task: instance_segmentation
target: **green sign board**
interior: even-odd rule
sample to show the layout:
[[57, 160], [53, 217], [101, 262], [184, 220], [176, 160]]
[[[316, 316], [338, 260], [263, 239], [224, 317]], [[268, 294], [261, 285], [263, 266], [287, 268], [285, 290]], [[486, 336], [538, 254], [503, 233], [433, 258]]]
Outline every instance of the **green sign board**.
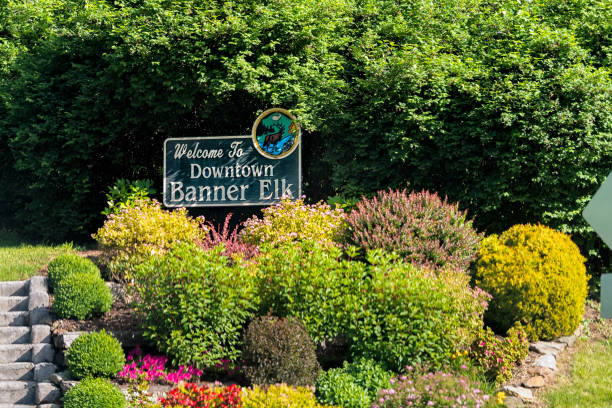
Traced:
[[[583, 212], [583, 216], [608, 247], [612, 249], [612, 173], [610, 173], [588, 204]], [[601, 314], [602, 318], [612, 318], [612, 274], [602, 274], [601, 279]]]
[[178, 138], [166, 139], [164, 153], [164, 206], [171, 207], [240, 206], [253, 205], [269, 205], [279, 201], [284, 196], [295, 198], [301, 197], [301, 151], [299, 147], [281, 159], [272, 159], [261, 155], [253, 145], [251, 136], [228, 136], [220, 137]]

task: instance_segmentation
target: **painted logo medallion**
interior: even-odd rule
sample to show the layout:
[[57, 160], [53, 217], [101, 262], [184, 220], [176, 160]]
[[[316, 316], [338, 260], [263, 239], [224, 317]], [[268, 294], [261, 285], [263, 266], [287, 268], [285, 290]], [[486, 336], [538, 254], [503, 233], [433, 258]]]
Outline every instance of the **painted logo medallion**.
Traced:
[[252, 137], [254, 145], [258, 152], [267, 158], [276, 159], [280, 159], [292, 153], [300, 143], [301, 133], [300, 129], [295, 117], [289, 111], [279, 108], [275, 108], [264, 111], [256, 120], [252, 131]]

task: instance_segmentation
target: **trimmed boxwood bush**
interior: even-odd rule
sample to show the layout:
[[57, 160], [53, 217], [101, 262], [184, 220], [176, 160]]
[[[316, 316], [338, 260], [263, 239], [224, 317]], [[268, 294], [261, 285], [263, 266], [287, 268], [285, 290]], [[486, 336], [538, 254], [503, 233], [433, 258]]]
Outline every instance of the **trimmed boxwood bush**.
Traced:
[[136, 269], [134, 288], [137, 295], [135, 305], [136, 310], [143, 320], [144, 336], [151, 341], [176, 364], [189, 364], [201, 369], [213, 366], [224, 358], [234, 362], [240, 354], [239, 348], [243, 327], [252, 317], [258, 305], [251, 263], [237, 259], [233, 260], [221, 254], [223, 247], [204, 250], [191, 243], [176, 245], [165, 255], [153, 257]]
[[345, 236], [347, 243], [366, 249], [383, 249], [389, 252], [395, 252], [406, 261], [413, 264], [438, 269], [446, 268], [466, 270], [475, 256], [481, 237], [472, 227], [472, 221], [467, 219], [467, 212], [459, 210], [458, 204], [452, 204], [427, 191], [413, 192], [389, 190], [391, 191], [380, 191], [371, 199], [363, 198], [351, 212], [347, 219], [348, 226]]
[[577, 247], [567, 235], [544, 226], [527, 224], [514, 226], [500, 235], [491, 235], [484, 240], [480, 249], [475, 276], [475, 283], [491, 294], [493, 298], [485, 315], [485, 319], [496, 332], [503, 333], [519, 322], [530, 340], [549, 339], [574, 332], [581, 320], [584, 312], [584, 304], [587, 293], [587, 278], [584, 258]]
[[314, 343], [303, 326], [294, 319], [265, 316], [257, 319], [250, 323], [244, 337], [243, 352], [242, 356], [244, 363], [243, 369], [247, 378], [252, 384], [263, 385], [279, 383], [300, 386], [313, 385], [320, 369], [316, 356]]
[[70, 253], [68, 254], [64, 254], [57, 257], [50, 262], [48, 266], [48, 275], [49, 289], [52, 291], [63, 277], [71, 273], [82, 272], [89, 273], [93, 275], [101, 276], [99, 268], [89, 259], [82, 257], [77, 254]]
[[103, 330], [102, 331], [83, 334], [73, 341], [66, 353], [66, 363], [71, 372], [78, 380], [89, 376], [113, 378], [122, 368], [125, 363], [125, 355], [120, 343], [115, 337]]
[[64, 399], [64, 408], [124, 408], [126, 404], [124, 395], [119, 388], [111, 383], [107, 380], [99, 378], [87, 378], [76, 385], [65, 394]]
[[58, 284], [56, 288], [54, 300], [52, 308], [54, 313], [61, 318], [66, 318], [85, 319], [101, 315], [109, 311], [112, 304], [112, 293], [100, 276], [94, 275], [89, 272], [77, 272], [65, 276]]

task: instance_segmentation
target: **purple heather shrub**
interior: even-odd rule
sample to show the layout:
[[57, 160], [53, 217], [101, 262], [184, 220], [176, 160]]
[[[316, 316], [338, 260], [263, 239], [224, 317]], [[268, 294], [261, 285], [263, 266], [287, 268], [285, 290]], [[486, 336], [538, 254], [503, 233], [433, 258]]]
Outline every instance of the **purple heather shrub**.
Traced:
[[459, 210], [458, 204], [448, 203], [447, 199], [442, 200], [437, 194], [426, 191], [414, 192], [388, 190], [390, 191], [379, 191], [372, 199], [362, 198], [347, 218], [346, 243], [365, 249], [382, 249], [389, 252], [395, 252], [406, 261], [416, 265], [438, 270], [445, 269], [466, 270], [475, 258], [482, 236], [473, 229], [471, 220], [467, 220], [467, 212]]

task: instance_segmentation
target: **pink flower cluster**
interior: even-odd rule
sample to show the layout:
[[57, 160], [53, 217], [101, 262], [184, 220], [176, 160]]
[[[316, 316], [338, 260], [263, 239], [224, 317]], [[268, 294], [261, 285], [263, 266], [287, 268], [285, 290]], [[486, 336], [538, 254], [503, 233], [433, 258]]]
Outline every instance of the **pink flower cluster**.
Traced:
[[128, 362], [118, 374], [122, 379], [136, 379], [141, 377], [148, 381], [152, 381], [160, 379], [170, 383], [177, 384], [183, 381], [188, 381], [195, 377], [196, 378], [202, 376], [202, 371], [193, 367], [181, 365], [177, 371], [167, 371], [165, 365], [169, 360], [164, 356], [153, 356], [148, 354], [142, 357], [142, 352], [139, 346], [138, 346], [130, 352], [127, 357]]

